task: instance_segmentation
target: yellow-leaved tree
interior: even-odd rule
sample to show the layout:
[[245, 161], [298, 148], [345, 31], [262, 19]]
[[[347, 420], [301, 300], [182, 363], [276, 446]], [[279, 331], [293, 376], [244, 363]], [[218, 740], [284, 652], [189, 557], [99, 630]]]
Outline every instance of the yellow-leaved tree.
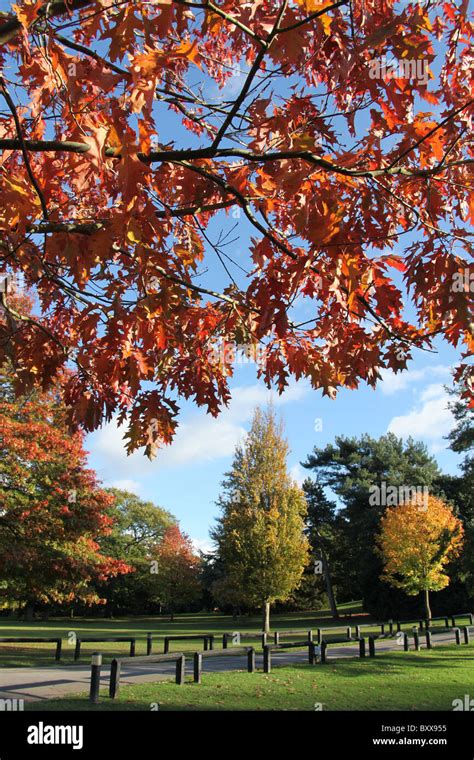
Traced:
[[463, 528], [461, 522], [454, 514], [451, 508], [441, 499], [430, 495], [425, 506], [416, 500], [398, 505], [387, 510], [381, 521], [381, 529], [378, 539], [378, 546], [384, 562], [384, 571], [380, 578], [394, 587], [401, 588], [409, 595], [423, 594], [426, 618], [431, 619], [429, 592], [441, 590], [449, 584], [449, 577], [446, 572], [446, 565], [461, 552], [463, 540]]
[[304, 534], [306, 509], [305, 495], [288, 474], [286, 462], [288, 449], [281, 427], [271, 407], [266, 411], [256, 410], [250, 430], [242, 447], [237, 447], [231, 471], [227, 473], [223, 483], [224, 491], [218, 502], [222, 512], [212, 536], [217, 546], [217, 555], [224, 569], [224, 578], [214, 586], [214, 593], [222, 600], [260, 606], [263, 612], [262, 621], [263, 630], [269, 632], [271, 602], [287, 599], [301, 581], [304, 568], [308, 561], [308, 541]]

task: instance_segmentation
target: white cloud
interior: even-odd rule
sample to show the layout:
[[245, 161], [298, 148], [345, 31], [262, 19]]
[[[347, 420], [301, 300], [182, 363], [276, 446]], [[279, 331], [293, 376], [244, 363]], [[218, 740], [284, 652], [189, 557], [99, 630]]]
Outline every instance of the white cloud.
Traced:
[[120, 479], [122, 480], [117, 480], [110, 483], [110, 487], [126, 491], [139, 495], [141, 490], [141, 485], [138, 481], [130, 479]]
[[212, 553], [215, 549], [214, 545], [210, 539], [206, 538], [192, 538], [191, 541], [193, 547], [196, 552], [203, 552], [204, 554], [208, 554]]
[[378, 386], [384, 395], [390, 395], [405, 390], [408, 386], [431, 377], [444, 377], [448, 380], [452, 369], [448, 366], [436, 365], [426, 367], [422, 369], [416, 369], [408, 370], [396, 374], [391, 370], [386, 369], [381, 371], [382, 380]]
[[417, 403], [407, 414], [394, 417], [389, 424], [388, 431], [400, 437], [406, 438], [410, 436], [416, 439], [422, 439], [430, 443], [432, 452], [438, 452], [447, 447], [447, 442], [443, 442], [443, 437], [447, 435], [453, 426], [454, 418], [448, 407], [449, 397], [441, 384], [431, 384], [421, 392]]
[[297, 463], [290, 468], [290, 475], [293, 480], [301, 487], [304, 481], [308, 475], [306, 471], [302, 468], [300, 464]]
[[222, 411], [218, 418], [214, 418], [202, 411], [197, 412], [179, 425], [173, 444], [158, 452], [157, 458], [151, 463], [140, 451], [128, 456], [125, 451], [123, 438], [125, 427], [120, 427], [113, 421], [91, 435], [88, 440], [88, 448], [100, 459], [99, 474], [107, 484], [111, 479], [109, 472], [115, 477], [118, 471], [122, 477], [122, 482], [130, 480], [137, 482], [136, 477], [154, 473], [158, 470], [177, 467], [187, 464], [197, 464], [231, 456], [237, 444], [245, 438], [246, 430], [244, 425], [250, 421], [257, 405], [265, 406], [271, 399], [276, 408], [303, 399], [311, 389], [307, 381], [293, 381], [281, 396], [271, 392], [262, 385], [241, 386], [233, 389], [231, 404]]

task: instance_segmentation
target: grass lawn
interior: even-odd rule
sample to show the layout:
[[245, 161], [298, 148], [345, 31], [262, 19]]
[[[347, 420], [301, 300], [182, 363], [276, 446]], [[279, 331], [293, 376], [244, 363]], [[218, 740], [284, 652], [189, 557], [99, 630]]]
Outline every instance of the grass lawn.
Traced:
[[91, 710], [95, 711], [122, 710], [150, 711], [151, 709], [183, 711], [202, 710], [285, 710], [312, 711], [316, 709], [331, 710], [430, 710], [451, 711], [453, 700], [474, 693], [474, 647], [438, 646], [434, 649], [417, 652], [399, 652], [377, 655], [375, 659], [344, 659], [322, 666], [297, 665], [274, 668], [271, 674], [238, 672], [216, 673], [204, 673], [201, 686], [188, 680], [181, 687], [169, 682], [151, 683], [122, 687], [119, 697], [112, 702], [104, 689], [101, 693], [101, 703], [92, 706], [85, 695], [63, 700], [51, 700], [24, 705], [27, 710]]
[[[137, 636], [136, 654], [146, 654], [146, 634], [151, 631], [154, 635], [154, 653], [163, 652], [163, 635], [212, 633], [220, 636], [217, 645], [221, 646], [221, 637], [224, 632], [240, 631], [255, 632], [261, 630], [261, 617], [244, 616], [238, 619], [215, 613], [178, 614], [173, 621], [161, 616], [110, 619], [96, 618], [52, 618], [48, 622], [36, 621], [30, 623], [9, 618], [0, 618], [0, 637], [61, 637], [63, 641], [62, 664], [69, 665], [73, 664], [74, 644], [68, 642], [68, 634], [73, 633], [86, 636]], [[370, 623], [370, 617], [361, 612], [360, 601], [339, 605], [341, 619], [336, 623], [330, 618], [328, 610], [301, 612], [271, 616], [272, 631], [291, 629], [306, 629], [339, 625], [345, 630], [346, 626]], [[55, 665], [54, 654], [54, 644], [0, 644], [0, 667], [42, 666]], [[98, 650], [104, 652], [104, 662], [109, 662], [112, 657], [118, 654], [126, 655], [129, 651], [129, 643], [104, 643], [84, 643], [81, 648], [81, 663], [90, 663], [90, 653]], [[199, 642], [175, 642], [174, 649], [195, 651], [199, 646]], [[294, 639], [302, 639], [300, 634]], [[291, 641], [291, 636], [284, 640]], [[254, 644], [259, 645], [256, 638]]]

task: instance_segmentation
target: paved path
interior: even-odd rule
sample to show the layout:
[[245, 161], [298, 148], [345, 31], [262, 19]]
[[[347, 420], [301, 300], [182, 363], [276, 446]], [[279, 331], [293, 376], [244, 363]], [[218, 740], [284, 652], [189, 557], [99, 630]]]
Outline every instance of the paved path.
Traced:
[[[48, 699], [66, 697], [76, 694], [89, 692], [90, 666], [77, 665], [65, 666], [10, 668], [0, 668], [0, 699], [14, 698], [32, 702]], [[174, 664], [158, 663], [153, 666], [136, 666], [129, 668], [122, 666], [121, 684], [133, 684], [164, 680], [174, 676]], [[246, 665], [244, 657], [231, 658], [227, 656], [222, 658], [212, 658], [203, 661], [204, 672], [216, 672], [243, 669]], [[307, 662], [307, 650], [282, 650], [272, 655], [272, 666]], [[346, 646], [329, 646], [327, 652], [328, 660], [358, 656], [358, 643]], [[402, 649], [395, 638], [376, 641], [376, 652]], [[437, 634], [433, 637], [434, 645], [444, 643], [454, 643], [453, 633]], [[109, 666], [105, 666], [102, 671], [101, 684], [106, 688], [109, 678]], [[192, 674], [192, 657], [186, 660], [186, 674]], [[258, 668], [263, 668], [263, 657], [257, 653], [256, 662]], [[424, 644], [424, 637], [420, 636], [420, 644]], [[410, 649], [414, 645], [410, 638]]]

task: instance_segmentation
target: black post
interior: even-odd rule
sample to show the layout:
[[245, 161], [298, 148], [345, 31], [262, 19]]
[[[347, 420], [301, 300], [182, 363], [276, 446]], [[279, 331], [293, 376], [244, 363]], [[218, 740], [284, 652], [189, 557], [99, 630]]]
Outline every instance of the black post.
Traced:
[[169, 639], [170, 638], [166, 637], [164, 639], [164, 654], [170, 653], [169, 652]]
[[464, 637], [464, 642], [465, 644], [469, 644], [469, 639], [470, 641], [469, 634], [469, 629], [466, 625], [463, 629]]
[[308, 646], [308, 661], [310, 665], [314, 665], [316, 662], [316, 658], [315, 645], [313, 641], [309, 641]]
[[472, 613], [469, 613], [468, 617], [469, 617], [470, 624], [471, 626], [474, 625], [474, 617]]
[[361, 629], [360, 625], [356, 625], [355, 628], [355, 632], [356, 638], [360, 638], [361, 636]]
[[432, 649], [432, 639], [431, 632], [427, 629], [425, 633], [426, 643], [426, 648], [428, 649]]
[[449, 619], [447, 615], [444, 619], [445, 625], [445, 627], [449, 628]]
[[381, 626], [381, 634], [384, 635], [385, 631], [385, 624], [382, 623]]
[[399, 621], [397, 621], [397, 632], [401, 632], [401, 622]]
[[348, 640], [352, 639], [351, 638], [351, 628], [349, 625], [346, 629], [346, 635]]
[[409, 642], [408, 635], [405, 631], [403, 634], [403, 641], [404, 651], [409, 651]]
[[452, 627], [455, 627], [456, 623], [455, 620], [455, 616], [453, 616], [452, 615], [451, 620]]
[[361, 658], [365, 657], [366, 655], [366, 651], [365, 640], [364, 638], [360, 638], [359, 641], [359, 654]]
[[121, 664], [119, 660], [113, 658], [111, 665], [110, 677], [109, 690], [109, 695], [111, 699], [115, 698], [119, 691], [121, 668]]
[[261, 644], [263, 650], [267, 644], [267, 633], [263, 632], [261, 638]]
[[208, 638], [206, 635], [204, 638], [204, 651], [207, 651], [208, 649]]
[[375, 657], [375, 639], [373, 636], [369, 636], [369, 656], [371, 657]]
[[193, 675], [194, 683], [200, 684], [202, 680], [202, 654], [199, 652], [195, 652], [193, 660]]
[[461, 633], [459, 628], [455, 628], [454, 630], [455, 636], [455, 642], [457, 645], [461, 645]]
[[212, 650], [214, 649], [214, 635], [211, 634], [209, 638], [209, 649]]
[[279, 640], [280, 636], [279, 632], [275, 632], [274, 635], [274, 642], [275, 644], [279, 644], [280, 642]]
[[255, 656], [255, 651], [254, 647], [251, 647], [248, 652], [247, 657], [247, 669], [249, 673], [251, 673], [255, 672], [256, 667]]
[[393, 636], [393, 620], [389, 620], [389, 635]]
[[264, 658], [264, 673], [270, 673], [271, 671], [271, 650], [270, 650], [268, 645], [263, 646]]
[[185, 677], [185, 656], [181, 655], [177, 660], [176, 665], [176, 684], [180, 685], [184, 683]]
[[326, 664], [326, 658], [327, 642], [323, 641], [321, 641], [320, 650], [320, 660], [322, 664]]
[[62, 650], [62, 640], [58, 639], [56, 643], [56, 647], [55, 660], [60, 662]]
[[418, 629], [414, 628], [413, 630], [414, 646], [415, 650], [418, 651], [420, 650], [419, 637]]
[[152, 633], [147, 633], [147, 652], [146, 650], [147, 656], [148, 656], [152, 654], [152, 645], [153, 641], [152, 637]]
[[135, 655], [135, 638], [132, 638], [130, 642], [130, 657], [134, 657]]
[[222, 644], [223, 649], [227, 649], [228, 647], [228, 634], [224, 633], [223, 635]]
[[79, 659], [80, 657], [81, 644], [81, 640], [78, 638], [76, 638], [76, 643], [75, 648], [74, 659], [75, 661]]
[[99, 703], [99, 695], [100, 679], [102, 660], [102, 655], [97, 652], [92, 655], [91, 662], [91, 673], [90, 688], [89, 701], [95, 704]]
[[317, 631], [317, 641], [318, 645], [320, 645], [322, 640], [322, 632], [320, 628], [318, 628]]

